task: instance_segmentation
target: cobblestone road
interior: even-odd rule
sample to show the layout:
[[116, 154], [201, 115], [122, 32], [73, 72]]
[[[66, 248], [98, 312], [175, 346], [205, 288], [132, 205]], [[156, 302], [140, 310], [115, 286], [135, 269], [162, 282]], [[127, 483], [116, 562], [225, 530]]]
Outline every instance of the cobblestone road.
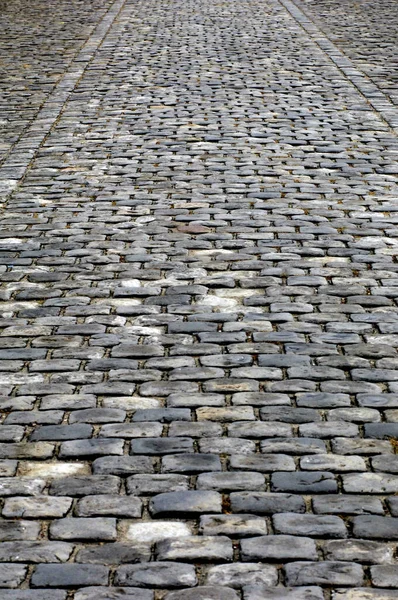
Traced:
[[[4, 82], [0, 118], [5, 131], [1, 143], [0, 188], [2, 192], [0, 402], [3, 418], [0, 428], [0, 585], [0, 600], [390, 600], [398, 599], [398, 352], [397, 111], [392, 69], [386, 74], [379, 65], [390, 65], [394, 3], [383, 0], [383, 10], [376, 11], [365, 2], [266, 0], [121, 0], [27, 5], [23, 0], [1, 3], [7, 35], [0, 44]], [[360, 41], [361, 31], [375, 27], [378, 42]], [[361, 13], [353, 32], [345, 25]]]
[[372, 2], [361, 0], [356, 2], [343, 0], [304, 0], [305, 11], [313, 17], [321, 28], [339, 48], [345, 52], [383, 91], [393, 103], [398, 104], [398, 68], [397, 43], [398, 4], [389, 0], [379, 0]]

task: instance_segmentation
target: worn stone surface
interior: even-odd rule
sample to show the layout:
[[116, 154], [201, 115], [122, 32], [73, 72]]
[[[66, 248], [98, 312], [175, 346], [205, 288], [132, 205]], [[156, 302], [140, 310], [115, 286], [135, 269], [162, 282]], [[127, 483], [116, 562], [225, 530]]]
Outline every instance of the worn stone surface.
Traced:
[[150, 543], [157, 542], [164, 539], [186, 537], [191, 535], [191, 530], [189, 526], [183, 522], [174, 521], [168, 520], [169, 521], [157, 520], [159, 521], [129, 522], [121, 523], [121, 529], [124, 533], [124, 538], [128, 541], [133, 542], [135, 545], [137, 542]]
[[212, 586], [204, 586], [194, 589], [188, 589], [170, 593], [165, 596], [165, 600], [238, 600], [239, 597], [233, 589], [224, 587]]
[[185, 514], [190, 513], [209, 513], [213, 512], [218, 513], [222, 512], [222, 497], [218, 492], [202, 491], [189, 491], [185, 492], [174, 492], [159, 494], [152, 499], [150, 505], [150, 512], [155, 516], [161, 514], [181, 513]]
[[128, 587], [133, 586], [155, 588], [178, 588], [192, 586], [196, 585], [197, 581], [194, 567], [185, 563], [175, 562], [157, 561], [159, 562], [136, 565], [127, 565], [119, 568], [116, 573], [115, 584]]
[[82, 0], [49, 2], [3, 1], [0, 17], [0, 519], [0, 598], [6, 600], [304, 600], [389, 600], [397, 596], [396, 547], [398, 536], [398, 368], [397, 163], [396, 2], [357, 0], [197, 0]]
[[57, 590], [53, 590], [49, 591], [44, 589], [38, 590], [29, 589], [9, 590], [2, 590], [2, 595], [5, 600], [66, 600], [66, 591]]
[[129, 588], [127, 591], [126, 588], [105, 588], [92, 586], [80, 589], [75, 594], [74, 599], [77, 600], [153, 600], [154, 596], [153, 591], [139, 588]]
[[257, 560], [293, 560], [301, 558], [311, 560], [315, 560], [317, 557], [316, 546], [313, 539], [304, 537], [284, 535], [271, 535], [267, 536], [253, 537], [249, 539], [242, 540], [241, 544], [242, 558], [244, 561]]
[[156, 544], [156, 553], [160, 560], [193, 560], [228, 561], [232, 560], [233, 554], [233, 549], [231, 540], [224, 536], [185, 536], [177, 539], [167, 539], [161, 541]]
[[341, 561], [337, 562], [330, 561], [321, 563], [303, 562], [295, 562], [291, 563], [286, 566], [286, 575], [288, 585], [340, 585], [344, 586], [351, 585], [351, 586], [360, 585], [363, 581], [363, 569], [360, 565], [353, 563]]
[[349, 590], [343, 590], [343, 589], [335, 591], [333, 595], [333, 600], [395, 600], [398, 596], [398, 590], [385, 589], [365, 588], [354, 588]]
[[267, 524], [265, 518], [261, 518], [253, 515], [231, 515], [205, 515], [200, 517], [200, 531], [205, 535], [229, 535], [234, 538], [258, 535], [263, 535], [267, 534]]
[[35, 570], [32, 577], [32, 586], [43, 588], [49, 587], [53, 588], [62, 587], [75, 587], [91, 585], [107, 585], [109, 569], [105, 566], [101, 565], [95, 565], [73, 564], [69, 563], [67, 564], [58, 565], [48, 564], [38, 565]]
[[274, 528], [277, 533], [308, 536], [319, 537], [326, 537], [343, 538], [347, 536], [346, 527], [344, 521], [340, 517], [333, 515], [329, 516], [304, 514], [302, 515], [294, 513], [281, 513], [273, 516], [272, 520]]
[[324, 600], [323, 590], [319, 587], [313, 586], [301, 586], [293, 588], [269, 587], [254, 585], [248, 585], [243, 588], [244, 600]]
[[150, 560], [151, 554], [151, 545], [149, 541], [144, 543], [119, 543], [121, 542], [106, 543], [102, 545], [97, 544], [84, 547], [78, 551], [76, 558], [76, 562], [81, 563], [85, 563], [109, 565], [115, 565], [140, 562], [146, 562]]
[[63, 542], [23, 541], [3, 541], [0, 546], [0, 560], [4, 562], [8, 562], [51, 563], [63, 562], [67, 561], [74, 549], [74, 545]]
[[364, 563], [379, 564], [392, 563], [394, 554], [394, 546], [390, 544], [365, 540], [353, 540], [340, 540], [326, 541], [322, 549], [327, 559], [339, 561], [350, 561]]
[[24, 581], [27, 571], [27, 565], [7, 563], [2, 563], [0, 566], [0, 588], [16, 588]]
[[238, 589], [248, 585], [273, 585], [277, 583], [278, 579], [277, 569], [273, 566], [269, 565], [263, 565], [255, 563], [251, 564], [248, 563], [244, 564], [236, 564], [216, 566], [210, 569], [207, 576], [207, 583], [211, 585], [216, 585], [227, 586]]

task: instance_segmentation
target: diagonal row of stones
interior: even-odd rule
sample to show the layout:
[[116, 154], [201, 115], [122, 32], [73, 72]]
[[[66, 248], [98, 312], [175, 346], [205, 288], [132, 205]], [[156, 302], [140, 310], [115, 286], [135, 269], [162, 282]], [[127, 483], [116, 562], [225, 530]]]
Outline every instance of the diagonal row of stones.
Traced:
[[365, 0], [359, 0], [355, 2], [330, 0], [306, 0], [300, 7], [327, 35], [330, 41], [335, 45], [392, 101], [396, 106], [398, 102], [398, 85], [397, 81], [398, 67], [396, 59], [396, 51], [397, 39], [396, 24], [398, 16], [398, 4], [392, 0], [380, 0], [376, 3], [370, 3]]
[[11, 151], [15, 151], [15, 145], [33, 123], [45, 101], [59, 83], [62, 76], [75, 59], [80, 62], [85, 55], [78, 52], [87, 41], [92, 39], [93, 30], [102, 19], [109, 5], [109, 1], [97, 0], [88, 1], [75, 0], [74, 11], [70, 11], [70, 2], [58, 1], [56, 10], [44, 0], [39, 0], [30, 5], [22, 0], [15, 0], [11, 3], [2, 3], [0, 18], [0, 51], [2, 60], [0, 78], [0, 106], [1, 116], [0, 161], [2, 162]]
[[295, 19], [335, 64], [380, 115], [391, 127], [398, 134], [398, 111], [389, 94], [384, 91], [383, 81], [380, 83], [378, 79], [374, 82], [371, 76], [372, 70], [368, 75], [365, 63], [365, 72], [357, 66], [342, 52], [338, 48], [333, 42], [331, 42], [302, 9], [300, 0], [281, 0], [282, 5], [286, 7]]
[[[124, 4], [124, 0], [117, 0], [107, 8], [107, 2], [96, 11], [95, 2], [88, 7], [88, 13], [94, 21], [95, 27], [90, 27], [90, 23], [85, 23], [80, 32], [80, 26], [67, 14], [67, 28], [75, 32], [66, 36], [57, 50], [66, 54], [61, 58], [55, 55], [46, 67], [45, 76], [39, 71], [36, 82], [32, 85], [21, 69], [30, 68], [31, 63], [19, 64], [24, 59], [32, 61], [30, 53], [26, 58], [23, 47], [9, 62], [3, 76], [4, 89], [0, 97], [1, 114], [5, 117], [0, 123], [6, 126], [0, 144], [0, 197], [5, 201], [26, 174], [37, 152], [61, 114], [63, 108], [109, 29]], [[54, 26], [59, 28], [59, 20], [54, 21], [48, 33], [48, 23], [41, 22], [43, 17], [41, 10], [48, 10], [48, 6], [35, 5], [25, 18], [27, 22], [24, 27], [19, 24], [24, 33], [37, 23], [37, 12], [41, 21], [36, 25], [39, 29], [46, 27], [46, 33], [41, 32], [41, 43], [33, 54], [33, 63], [42, 59], [43, 45], [53, 42]], [[4, 39], [0, 38], [0, 48], [5, 57], [7, 51], [14, 41], [13, 33], [10, 44], [9, 34], [14, 28], [6, 23]], [[58, 16], [65, 18], [64, 11], [70, 12], [70, 6], [61, 4]], [[78, 13], [84, 20], [85, 12], [80, 5]], [[23, 110], [18, 109], [21, 97], [29, 100], [22, 103]], [[88, 30], [89, 34], [86, 40], [79, 39]], [[34, 45], [29, 37], [28, 47]], [[19, 3], [11, 8], [14, 12]], [[60, 75], [56, 70], [65, 71]], [[14, 71], [18, 74], [19, 79], [15, 76]], [[35, 70], [39, 68], [35, 63]]]
[[398, 336], [396, 139], [389, 126], [296, 20], [299, 15], [276, 0], [235, 2], [128, 0], [105, 32], [40, 147], [32, 140], [33, 162], [8, 200], [1, 227], [0, 440], [0, 597], [4, 600], [389, 600], [398, 598], [397, 542], [398, 538]]

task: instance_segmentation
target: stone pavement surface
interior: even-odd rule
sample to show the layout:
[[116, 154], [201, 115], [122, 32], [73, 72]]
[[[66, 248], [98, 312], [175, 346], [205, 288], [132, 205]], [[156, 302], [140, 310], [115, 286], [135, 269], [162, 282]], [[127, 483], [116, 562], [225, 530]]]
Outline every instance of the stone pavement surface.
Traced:
[[[39, 3], [3, 2], [1, 123], [4, 128], [1, 145], [0, 186], [3, 202], [1, 235], [0, 464], [0, 599], [5, 600], [391, 600], [398, 599], [398, 306], [398, 266], [397, 111], [391, 64], [392, 16], [398, 5], [382, 0], [383, 11], [365, 2], [266, 0], [131, 0]], [[362, 31], [377, 31], [371, 41]]]
[[398, 104], [398, 80], [397, 35], [398, 11], [397, 3], [390, 0], [362, 1], [310, 0], [304, 0], [305, 11], [315, 19], [318, 25], [338, 47], [346, 53], [351, 60], [374, 81], [393, 103]]

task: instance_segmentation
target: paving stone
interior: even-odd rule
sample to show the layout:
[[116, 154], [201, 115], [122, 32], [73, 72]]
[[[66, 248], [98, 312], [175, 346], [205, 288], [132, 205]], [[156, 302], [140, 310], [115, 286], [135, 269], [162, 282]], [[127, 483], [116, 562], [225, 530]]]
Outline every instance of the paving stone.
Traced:
[[52, 522], [50, 526], [50, 535], [52, 539], [71, 540], [90, 540], [90, 539], [106, 541], [112, 541], [116, 540], [116, 520], [111, 518], [99, 517], [97, 518], [70, 518], [62, 519]]
[[[184, 453], [193, 451], [193, 438], [175, 437], [173, 438], [156, 438], [136, 439], [131, 442], [131, 454], [153, 455], [157, 455], [175, 453], [179, 452]], [[122, 452], [118, 452], [120, 455]]]
[[393, 563], [393, 546], [382, 543], [365, 540], [353, 540], [333, 540], [325, 542], [323, 549], [326, 558], [335, 561], [344, 561], [376, 564]]
[[[36, 411], [22, 411], [20, 412], [16, 411], [8, 415], [4, 421], [5, 425], [0, 428], [0, 438], [4, 441], [18, 441], [22, 438], [23, 430], [20, 435], [18, 433], [20, 430], [20, 425], [24, 425], [32, 423], [39, 424], [56, 424], [61, 422], [64, 415], [63, 411], [56, 410], [50, 411]], [[15, 424], [21, 424], [19, 425], [14, 425]]]
[[305, 511], [305, 504], [301, 495], [260, 492], [233, 492], [230, 496], [232, 511], [239, 513], [251, 512], [261, 514], [271, 514], [283, 512], [295, 512], [300, 513]]
[[[102, 516], [107, 516], [133, 518], [140, 518], [142, 511], [142, 503], [140, 499], [132, 496], [101, 495], [99, 496], [88, 496], [79, 500], [76, 505], [75, 514], [79, 517]], [[55, 498], [58, 502], [59, 497]]]
[[202, 453], [219, 454], [232, 454], [236, 453], [243, 454], [250, 454], [254, 453], [256, 449], [256, 445], [254, 441], [243, 438], [231, 438], [224, 437], [220, 438], [201, 438], [198, 443], [200, 452]]
[[213, 491], [187, 491], [185, 492], [177, 492], [163, 493], [156, 496], [150, 501], [150, 512], [154, 515], [172, 513], [221, 513], [221, 495]]
[[398, 423], [369, 423], [365, 425], [365, 438], [388, 439], [397, 437], [398, 433]]
[[82, 477], [68, 477], [56, 479], [51, 482], [49, 491], [50, 495], [59, 496], [81, 496], [103, 494], [117, 494], [120, 486], [120, 478], [110, 475], [92, 475], [94, 476]]
[[323, 496], [321, 495], [313, 497], [312, 503], [314, 512], [318, 514], [384, 514], [384, 509], [381, 500], [375, 497], [362, 495], [355, 496], [353, 495], [335, 495], [330, 494]]
[[351, 562], [335, 562], [332, 561], [328, 562], [321, 562], [317, 563], [311, 562], [294, 562], [290, 563], [285, 567], [287, 582], [288, 585], [320, 585], [361, 585], [363, 578], [363, 570], [361, 566]]
[[285, 405], [290, 406], [291, 403], [288, 394], [276, 393], [252, 392], [242, 392], [240, 393], [236, 393], [232, 395], [232, 401], [233, 405], [269, 406], [267, 405], [275, 406], [281, 406]]
[[[0, 428], [0, 442], [20, 442], [24, 435], [24, 431], [25, 431], [23, 427], [18, 425], [2, 425]], [[9, 418], [7, 417], [6, 421]], [[62, 413], [61, 418], [62, 420]], [[14, 414], [16, 413], [11, 413]]]
[[27, 573], [27, 565], [20, 565], [9, 563], [2, 563], [0, 566], [0, 588], [17, 588], [23, 581]]
[[76, 587], [94, 585], [107, 585], [109, 568], [101, 565], [89, 565], [68, 563], [60, 565], [48, 564], [42, 564], [37, 566], [32, 577], [32, 586], [41, 588], [52, 587]]
[[335, 420], [339, 420], [350, 421], [358, 423], [377, 422], [381, 420], [380, 413], [376, 409], [366, 408], [341, 408], [328, 411], [328, 420], [334, 421]]
[[322, 471], [315, 473], [307, 472], [285, 473], [274, 473], [271, 477], [271, 481], [272, 489], [277, 492], [285, 491], [303, 493], [319, 493], [326, 492], [330, 493], [337, 492], [337, 484], [334, 476], [326, 471]]
[[153, 563], [123, 566], [117, 569], [115, 577], [115, 585], [131, 587], [174, 588], [179, 588], [189, 586], [196, 586], [197, 580], [194, 567], [188, 564], [176, 562], [158, 561]]
[[16, 496], [6, 499], [3, 507], [2, 514], [5, 517], [47, 518], [57, 518], [64, 517], [71, 507], [73, 498], [67, 497], [53, 497], [42, 495], [37, 495], [33, 497]]
[[156, 544], [156, 553], [160, 560], [175, 560], [186, 559], [184, 560], [227, 561], [232, 560], [233, 554], [232, 542], [229, 538], [222, 536], [190, 536], [176, 539], [168, 539], [161, 541]]
[[78, 551], [76, 558], [77, 563], [103, 564], [107, 565], [114, 564], [116, 565], [128, 563], [143, 562], [149, 561], [151, 554], [150, 543], [136, 543], [133, 545], [114, 542], [107, 544], [93, 546], [89, 546]]
[[234, 538], [258, 535], [263, 535], [267, 534], [267, 525], [265, 519], [252, 515], [206, 515], [200, 517], [200, 532], [206, 535], [229, 535]]
[[269, 565], [260, 565], [256, 563], [245, 563], [243, 564], [220, 565], [210, 568], [206, 580], [206, 584], [213, 585], [227, 586], [239, 589], [246, 585], [257, 585], [262, 584], [265, 586], [271, 586], [276, 584], [278, 580], [277, 569]]
[[162, 465], [161, 470], [165, 473], [171, 472], [190, 473], [200, 473], [204, 471], [221, 471], [221, 464], [220, 459], [217, 455], [207, 454], [192, 453], [188, 454], [165, 455], [162, 459]]
[[153, 494], [157, 494], [169, 492], [176, 492], [188, 490], [189, 484], [189, 477], [184, 475], [170, 474], [154, 474], [148, 475], [140, 474], [138, 475], [133, 475], [127, 479], [127, 490], [128, 494], [144, 495]]
[[353, 518], [353, 536], [360, 538], [393, 540], [398, 539], [398, 519], [381, 516], [358, 516]]
[[340, 421], [329, 422], [313, 423], [307, 423], [299, 426], [299, 432], [301, 436], [305, 436], [317, 438], [328, 438], [340, 436], [341, 437], [358, 437], [358, 427], [353, 424]]
[[152, 543], [169, 538], [177, 538], [189, 536], [192, 534], [191, 529], [185, 523], [177, 521], [149, 521], [151, 522], [131, 523], [127, 523], [124, 528], [122, 523], [123, 537], [133, 542], [141, 542]]
[[340, 518], [336, 516], [322, 516], [306, 514], [302, 515], [294, 513], [283, 513], [274, 515], [272, 519], [275, 532], [278, 533], [319, 537], [333, 537], [342, 538], [347, 537], [347, 533], [344, 521]]
[[300, 458], [300, 466], [303, 470], [316, 471], [333, 471], [337, 472], [354, 471], [366, 471], [366, 465], [364, 459], [358, 456], [341, 456], [329, 454], [322, 455], [318, 454], [319, 455], [311, 455]]
[[96, 475], [115, 475], [120, 476], [141, 473], [149, 473], [154, 470], [152, 458], [141, 456], [106, 456], [95, 459], [92, 464], [93, 474]]
[[392, 516], [397, 516], [398, 512], [398, 505], [397, 501], [398, 499], [394, 497], [391, 497], [387, 499], [387, 503], [391, 512]]
[[296, 455], [297, 454], [306, 454], [310, 453], [319, 454], [324, 454], [326, 450], [325, 444], [322, 440], [314, 438], [302, 438], [274, 438], [271, 440], [267, 440], [261, 441], [261, 451], [264, 453], [283, 453]]
[[290, 437], [292, 434], [292, 429], [290, 425], [284, 423], [274, 422], [239, 423], [239, 422], [227, 426], [229, 437], [255, 438], [258, 439], [272, 437]]
[[33, 441], [40, 440], [60, 441], [67, 440], [77, 440], [91, 437], [93, 430], [92, 426], [85, 424], [78, 425], [53, 425], [43, 426], [35, 430], [30, 439]]
[[223, 491], [246, 490], [264, 489], [264, 476], [259, 473], [253, 472], [232, 473], [202, 473], [198, 476], [196, 485], [198, 490], [202, 489], [206, 490]]
[[23, 520], [8, 520], [10, 521], [3, 520], [0, 524], [0, 540], [1, 542], [25, 540], [37, 540], [38, 538], [41, 527], [39, 522]]
[[324, 596], [321, 588], [313, 586], [290, 588], [272, 587], [268, 587], [256, 585], [248, 585], [243, 588], [244, 600], [282, 600], [283, 597], [287, 600], [323, 600]]
[[0, 548], [0, 560], [3, 562], [29, 562], [36, 563], [49, 562], [54, 563], [67, 561], [73, 550], [73, 545], [62, 542], [47, 542], [43, 541], [31, 542], [27, 541], [9, 542], [3, 541]]
[[388, 441], [364, 439], [335, 438], [332, 442], [332, 448], [335, 453], [344, 455], [347, 454], [361, 455], [384, 454], [393, 453], [393, 449], [391, 443]]
[[312, 586], [290, 588], [272, 587], [249, 585], [243, 588], [244, 596], [244, 600], [323, 600], [324, 596], [321, 588]]
[[32, 496], [36, 496], [42, 492], [46, 484], [45, 480], [41, 479], [35, 479], [27, 477], [14, 478], [10, 477], [4, 477], [0, 479], [0, 496], [14, 496], [19, 495]]
[[123, 451], [124, 441], [118, 440], [97, 438], [96, 439], [69, 441], [61, 443], [59, 456], [63, 458], [70, 457], [94, 457], [106, 455], [122, 455]]
[[343, 475], [343, 487], [346, 492], [373, 493], [393, 493], [398, 491], [398, 477], [390, 474], [370, 473], [365, 473], [361, 474]]
[[252, 407], [241, 407], [227, 408], [201, 407], [196, 410], [198, 420], [204, 420], [225, 422], [234, 421], [254, 421], [255, 419], [254, 413]]
[[196, 422], [198, 421], [191, 422], [175, 421], [170, 424], [168, 431], [168, 435], [171, 437], [191, 437], [200, 439], [205, 438], [220, 437], [223, 432], [223, 428], [221, 424], [207, 421]]
[[262, 455], [232, 455], [229, 461], [231, 470], [246, 471], [270, 472], [277, 471], [295, 471], [295, 464], [293, 458], [289, 456], [281, 454], [270, 454], [268, 455], [264, 454]]
[[266, 421], [282, 421], [295, 424], [298, 423], [308, 423], [321, 420], [319, 413], [315, 410], [307, 408], [279, 407], [264, 407], [260, 409], [260, 418]]
[[2, 595], [5, 600], [66, 600], [66, 592], [59, 590], [52, 590], [48, 592], [44, 589], [38, 590], [26, 589], [21, 590], [2, 590]]
[[104, 422], [104, 423], [121, 422], [125, 420], [126, 416], [126, 412], [120, 409], [104, 408], [87, 408], [89, 409], [77, 410], [72, 412], [69, 418], [69, 423], [94, 423], [96, 424]]
[[202, 586], [189, 590], [189, 589], [176, 592], [171, 592], [165, 596], [166, 600], [225, 600], [229, 599], [234, 600], [238, 600], [238, 595], [233, 589], [229, 588], [227, 589], [223, 587], [211, 586]]
[[14, 476], [16, 472], [18, 464], [18, 462], [17, 461], [9, 460], [0, 460], [0, 476], [3, 477], [10, 476]]
[[348, 394], [340, 393], [333, 394], [324, 392], [322, 393], [317, 393], [309, 393], [297, 394], [297, 405], [300, 407], [311, 407], [320, 409], [325, 408], [329, 408], [350, 406], [350, 398]]
[[287, 535], [272, 535], [256, 537], [241, 541], [242, 560], [246, 561], [257, 560], [294, 560], [302, 558], [316, 560], [317, 556], [316, 547], [314, 541], [308, 537], [298, 537]]
[[192, 393], [188, 395], [186, 394], [171, 393], [167, 399], [167, 406], [172, 408], [176, 407], [191, 408], [195, 408], [201, 406], [224, 406], [224, 397], [220, 394], [196, 394]]
[[340, 590], [336, 590], [333, 595], [333, 600], [393, 600], [398, 597], [398, 592], [390, 589], [383, 589], [357, 588], [353, 588], [347, 591], [342, 589]]
[[111, 588], [91, 587], [91, 586], [77, 591], [74, 596], [75, 600], [120, 600], [118, 599], [127, 600], [153, 600], [154, 596], [153, 592], [149, 590], [144, 590], [140, 588], [130, 588], [127, 590], [124, 588], [117, 588], [113, 587]]
[[370, 568], [372, 583], [378, 587], [397, 588], [398, 571], [396, 565], [378, 565]]
[[75, 476], [90, 475], [90, 468], [87, 462], [66, 462], [58, 460], [57, 462], [39, 461], [28, 461], [27, 460], [19, 462], [19, 473], [24, 476], [37, 477], [54, 480], [52, 479], [63, 478], [69, 476]]

